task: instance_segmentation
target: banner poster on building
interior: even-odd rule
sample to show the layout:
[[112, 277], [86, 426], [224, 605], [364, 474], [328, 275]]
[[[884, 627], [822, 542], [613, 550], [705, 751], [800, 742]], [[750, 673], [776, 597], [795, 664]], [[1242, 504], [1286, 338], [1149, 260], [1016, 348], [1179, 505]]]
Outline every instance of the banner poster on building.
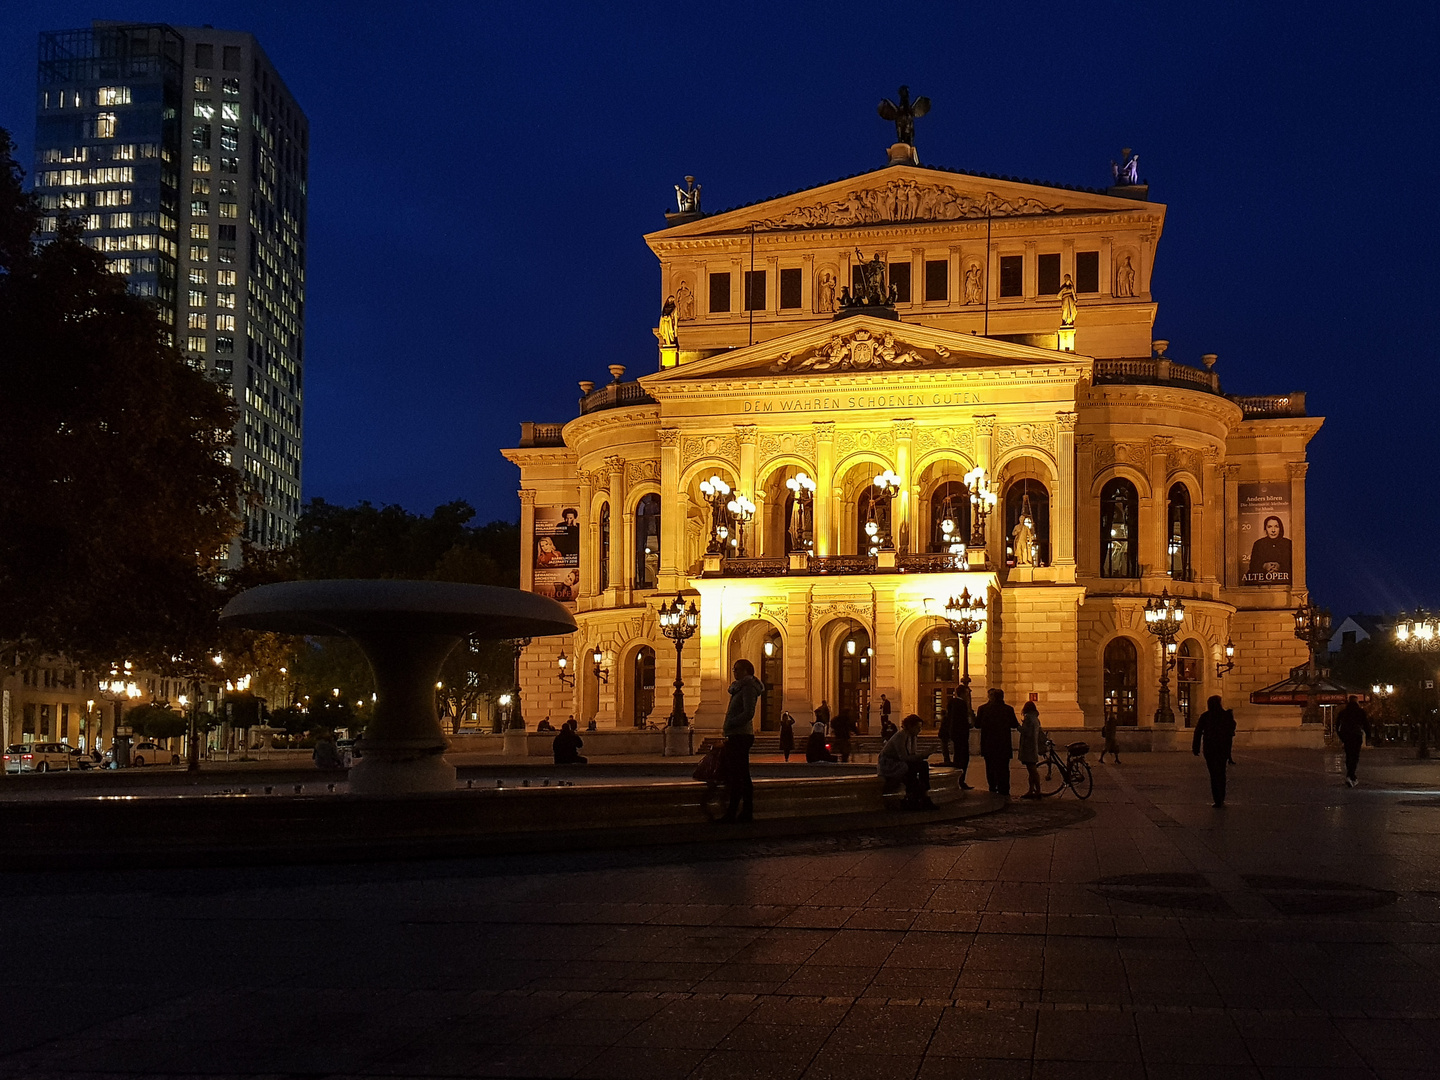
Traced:
[[1237, 556], [1239, 561], [1239, 581], [1242, 586], [1277, 585], [1290, 585], [1292, 580], [1292, 555], [1290, 486], [1288, 482], [1241, 483], [1237, 486], [1239, 539]]
[[580, 531], [578, 510], [573, 507], [536, 507], [532, 570], [533, 568], [533, 592], [564, 602], [573, 602], [578, 596], [580, 584]]

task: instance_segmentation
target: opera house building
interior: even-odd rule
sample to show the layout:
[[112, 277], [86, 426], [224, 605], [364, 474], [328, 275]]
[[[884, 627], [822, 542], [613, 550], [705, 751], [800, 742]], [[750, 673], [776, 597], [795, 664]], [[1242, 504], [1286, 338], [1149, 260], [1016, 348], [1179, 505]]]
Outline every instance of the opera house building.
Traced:
[[562, 423], [523, 423], [520, 445], [503, 452], [520, 470], [523, 587], [568, 603], [581, 629], [571, 638], [538, 639], [522, 652], [524, 715], [631, 729], [670, 720], [678, 650], [656, 615], [678, 596], [696, 620], [678, 655], [691, 734], [719, 733], [734, 660], [748, 657], [765, 684], [761, 728], [775, 731], [784, 710], [806, 725], [821, 702], [878, 732], [882, 694], [899, 717], [917, 711], [929, 727], [967, 670], [975, 704], [995, 685], [1016, 705], [1033, 698], [1052, 734], [1119, 724], [1123, 748], [1181, 747], [1212, 693], [1236, 710], [1240, 744], [1320, 745], [1319, 726], [1302, 724], [1301, 708], [1249, 705], [1250, 692], [1283, 679], [1308, 657], [1292, 612], [1306, 595], [1305, 448], [1323, 421], [1305, 414], [1303, 393], [1248, 398], [1224, 393], [1214, 355], [1169, 356], [1151, 290], [1167, 211], [1129, 169], [1110, 188], [1085, 189], [925, 167], [900, 143], [882, 168], [752, 205], [705, 213], [697, 188], [677, 188], [679, 209], [645, 239], [659, 263], [655, 352], [581, 386], [578, 415]]

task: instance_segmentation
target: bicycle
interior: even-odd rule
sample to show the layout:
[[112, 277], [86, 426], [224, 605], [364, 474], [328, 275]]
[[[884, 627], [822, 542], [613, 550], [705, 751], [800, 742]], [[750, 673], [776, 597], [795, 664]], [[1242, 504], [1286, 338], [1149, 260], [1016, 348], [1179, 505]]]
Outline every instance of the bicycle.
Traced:
[[1066, 746], [1067, 757], [1062, 761], [1053, 742], [1047, 739], [1047, 753], [1038, 766], [1041, 771], [1041, 794], [1045, 797], [1059, 794], [1067, 785], [1080, 800], [1088, 799], [1093, 789], [1093, 774], [1086, 757], [1090, 749], [1086, 742], [1072, 742]]

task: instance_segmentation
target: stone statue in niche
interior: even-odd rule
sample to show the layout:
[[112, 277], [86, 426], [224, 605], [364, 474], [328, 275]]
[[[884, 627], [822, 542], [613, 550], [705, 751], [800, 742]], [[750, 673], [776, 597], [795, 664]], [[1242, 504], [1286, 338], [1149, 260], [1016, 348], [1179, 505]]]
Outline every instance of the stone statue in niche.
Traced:
[[983, 280], [981, 268], [978, 263], [971, 263], [965, 272], [964, 287], [964, 304], [969, 305], [977, 305], [983, 303]]
[[1012, 531], [1011, 546], [1016, 567], [1033, 567], [1035, 563], [1035, 538], [1033, 520], [1028, 514], [1023, 513]]
[[816, 301], [817, 311], [823, 313], [832, 313], [836, 311], [837, 297], [837, 277], [833, 271], [827, 269], [820, 272], [816, 294]]
[[893, 289], [887, 291], [886, 282], [886, 266], [879, 251], [868, 263], [857, 247], [856, 251], [863, 295], [852, 295], [849, 305], [845, 305], [842, 298], [842, 306], [881, 306], [893, 303]]
[[677, 321], [688, 321], [694, 319], [694, 295], [686, 280], [682, 280], [678, 285], [675, 295]]
[[657, 338], [661, 347], [675, 347], [678, 343], [678, 331], [676, 311], [677, 307], [676, 297], [672, 294], [667, 299], [663, 305], [658, 327], [653, 331]]
[[696, 184], [694, 176], [687, 175], [685, 178], [686, 186], [683, 190], [679, 185], [675, 185], [679, 213], [701, 213], [701, 186]]
[[1133, 154], [1131, 148], [1123, 148], [1121, 152], [1122, 162], [1111, 161], [1112, 172], [1115, 186], [1138, 186], [1140, 182], [1138, 176], [1138, 154]]
[[885, 99], [880, 102], [877, 110], [882, 119], [895, 122], [897, 142], [914, 146], [914, 120], [927, 114], [931, 103], [929, 98], [925, 96], [918, 97], [912, 102], [909, 97], [908, 86], [899, 86], [898, 103]]
[[1071, 328], [1075, 326], [1077, 311], [1077, 298], [1071, 274], [1066, 274], [1063, 279], [1061, 287], [1057, 295], [1060, 302], [1061, 322], [1062, 328]]
[[1115, 273], [1115, 296], [1120, 297], [1135, 297], [1135, 281], [1136, 275], [1131, 255], [1127, 254], [1122, 256], [1117, 265]]

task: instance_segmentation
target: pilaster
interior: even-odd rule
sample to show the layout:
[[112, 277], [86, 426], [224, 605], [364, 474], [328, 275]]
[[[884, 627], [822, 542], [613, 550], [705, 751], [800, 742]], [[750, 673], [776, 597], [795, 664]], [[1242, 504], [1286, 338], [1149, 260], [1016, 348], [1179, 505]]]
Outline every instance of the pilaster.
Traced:
[[1238, 566], [1231, 554], [1238, 551], [1238, 480], [1241, 467], [1237, 464], [1224, 464], [1218, 467], [1224, 482], [1224, 530], [1216, 530], [1217, 539], [1224, 537], [1217, 554], [1222, 567], [1225, 587], [1230, 590], [1238, 587]]
[[836, 497], [834, 490], [834, 434], [835, 426], [833, 421], [814, 421], [813, 426], [816, 437], [816, 489], [814, 501], [814, 533], [815, 552], [817, 556], [828, 556], [834, 553], [834, 543], [832, 523], [832, 513]]
[[1307, 591], [1306, 550], [1305, 478], [1308, 471], [1308, 461], [1293, 461], [1286, 464], [1290, 482], [1292, 551], [1292, 574], [1291, 589], [1295, 594]]
[[1101, 554], [1099, 536], [1100, 530], [1100, 509], [1098, 499], [1092, 496], [1091, 491], [1094, 475], [1094, 434], [1075, 435], [1076, 492], [1078, 503], [1076, 510], [1076, 528], [1078, 536], [1075, 549], [1077, 572], [1085, 576], [1095, 576], [1099, 574]]
[[520, 589], [528, 591], [533, 591], [533, 562], [536, 490], [523, 488], [518, 491], [521, 507], [520, 534]]
[[1054, 565], [1057, 569], [1057, 581], [1073, 582], [1075, 578], [1075, 561], [1076, 497], [1076, 469], [1075, 432], [1078, 416], [1075, 412], [1060, 412], [1056, 414], [1057, 432], [1056, 456], [1058, 469], [1057, 489], [1050, 523]]
[[612, 455], [605, 458], [608, 475], [611, 523], [610, 578], [611, 588], [615, 590], [617, 602], [626, 602], [633, 582], [626, 568], [634, 566], [633, 551], [633, 514], [626, 505], [626, 492], [624, 468], [625, 462], [623, 457]]
[[[918, 537], [914, 509], [918, 502], [918, 493], [913, 489], [914, 479], [912, 475], [912, 444], [915, 428], [914, 420], [901, 418], [893, 423], [896, 446], [896, 473], [901, 477], [901, 488], [898, 496], [899, 506], [892, 508], [894, 534], [893, 539], [898, 550], [909, 551], [923, 550], [924, 545], [917, 543]], [[899, 543], [902, 528], [908, 541], [906, 547], [901, 550]]]
[[1147, 478], [1150, 490], [1150, 499], [1141, 498], [1140, 560], [1142, 577], [1151, 576], [1161, 577], [1168, 575], [1168, 504], [1166, 483], [1169, 453], [1174, 441], [1172, 436], [1155, 435], [1149, 438], [1149, 463]]
[[661, 460], [660, 469], [661, 491], [661, 563], [658, 586], [663, 591], [678, 590], [681, 558], [684, 552], [686, 504], [679, 491], [680, 479], [680, 449], [679, 429], [672, 427], [662, 427], [657, 431]]

